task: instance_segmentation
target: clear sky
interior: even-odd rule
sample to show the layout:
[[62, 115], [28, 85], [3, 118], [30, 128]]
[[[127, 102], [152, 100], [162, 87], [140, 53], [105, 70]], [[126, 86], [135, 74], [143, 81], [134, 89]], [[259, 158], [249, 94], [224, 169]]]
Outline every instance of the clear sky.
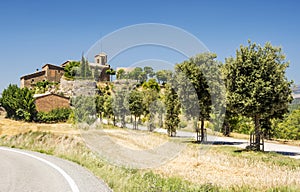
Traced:
[[[177, 26], [189, 32], [198, 38], [213, 52], [217, 53], [219, 61], [223, 61], [227, 57], [235, 55], [235, 50], [242, 44], [246, 45], [248, 39], [261, 44], [270, 41], [273, 45], [282, 46], [284, 52], [291, 63], [287, 73], [288, 78], [298, 84], [300, 83], [300, 10], [300, 1], [294, 0], [253, 0], [249, 1], [233, 0], [204, 0], [153, 0], [149, 1], [143, 0], [127, 0], [120, 1], [108, 0], [104, 1], [98, 0], [91, 1], [63, 0], [2, 0], [0, 4], [0, 78], [0, 92], [11, 83], [19, 84], [20, 76], [33, 72], [38, 68], [47, 63], [60, 64], [69, 59], [80, 59], [82, 52], [86, 52], [92, 45], [102, 37], [120, 28], [141, 23], [160, 23]], [[126, 57], [122, 57], [123, 63], [127, 64]], [[155, 52], [154, 48], [149, 49]]]

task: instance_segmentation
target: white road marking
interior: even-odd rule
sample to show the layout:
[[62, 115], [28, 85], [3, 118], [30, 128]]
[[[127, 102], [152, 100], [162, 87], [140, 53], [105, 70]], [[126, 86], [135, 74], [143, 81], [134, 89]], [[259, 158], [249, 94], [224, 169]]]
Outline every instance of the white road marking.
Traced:
[[57, 171], [65, 178], [69, 185], [72, 191], [73, 192], [80, 192], [78, 187], [75, 182], [63, 169], [52, 163], [44, 159], [33, 155], [28, 153], [12, 149], [6, 148], [4, 148], [0, 147], [0, 150], [9, 151], [9, 152], [13, 152], [28, 156], [29, 157], [33, 158], [42, 162], [48, 165], [53, 168]]

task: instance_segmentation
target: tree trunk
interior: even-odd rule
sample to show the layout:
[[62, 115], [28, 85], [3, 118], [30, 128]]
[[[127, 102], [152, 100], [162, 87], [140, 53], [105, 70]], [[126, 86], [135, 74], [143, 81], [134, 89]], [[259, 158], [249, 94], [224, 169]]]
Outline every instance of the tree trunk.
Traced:
[[116, 126], [116, 119], [114, 114], [113, 119], [113, 125]]
[[260, 134], [261, 136], [260, 129], [260, 120], [259, 115], [255, 115], [254, 119], [255, 123], [255, 150], [259, 151], [260, 149]]
[[204, 142], [204, 118], [201, 118], [201, 128], [200, 126], [201, 132], [201, 142]]

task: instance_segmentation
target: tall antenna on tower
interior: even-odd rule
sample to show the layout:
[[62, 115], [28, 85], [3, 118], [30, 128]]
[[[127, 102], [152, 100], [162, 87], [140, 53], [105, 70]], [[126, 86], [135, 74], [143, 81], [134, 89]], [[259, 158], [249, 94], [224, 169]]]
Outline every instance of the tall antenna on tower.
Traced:
[[100, 51], [101, 54], [103, 52], [102, 47], [102, 33], [100, 33], [101, 37], [100, 42], [100, 49], [101, 53]]

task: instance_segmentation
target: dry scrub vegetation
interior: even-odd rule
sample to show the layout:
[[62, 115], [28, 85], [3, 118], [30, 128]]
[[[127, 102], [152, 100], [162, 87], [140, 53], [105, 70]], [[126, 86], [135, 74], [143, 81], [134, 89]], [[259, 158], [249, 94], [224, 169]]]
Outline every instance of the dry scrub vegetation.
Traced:
[[[167, 164], [162, 166], [155, 170], [156, 173], [159, 173], [165, 176], [179, 176], [195, 183], [200, 184], [210, 183], [227, 188], [239, 186], [241, 187], [246, 186], [262, 190], [275, 187], [284, 186], [293, 186], [300, 189], [300, 160], [289, 159], [286, 157], [281, 157], [277, 155], [265, 154], [262, 153], [258, 155], [253, 152], [241, 152], [241, 154], [229, 154], [235, 149], [230, 147], [210, 146], [213, 148], [206, 150], [204, 153], [199, 147], [191, 146], [184, 151], [178, 157]], [[274, 162], [269, 158], [273, 158], [279, 160]], [[287, 162], [289, 161], [293, 162], [290, 164]]]
[[[65, 158], [76, 162], [86, 167], [102, 178], [116, 191], [135, 191], [132, 189], [142, 189], [150, 191], [174, 191], [172, 189], [179, 191], [271, 191], [275, 190], [280, 191], [300, 191], [300, 160], [296, 160], [278, 155], [272, 154], [249, 152], [235, 152], [236, 149], [232, 147], [212, 146], [204, 149], [199, 144], [190, 144], [176, 158], [161, 166], [155, 169], [137, 170], [132, 170], [111, 165], [106, 163], [86, 148], [78, 130], [74, 129], [71, 124], [41, 124], [18, 122], [6, 119], [0, 119], [0, 145], [22, 148], [43, 152]], [[103, 130], [118, 143], [129, 148], [141, 150], [153, 148], [170, 140], [166, 136], [152, 133], [114, 128]]]
[[51, 124], [47, 124], [31, 123], [20, 121], [15, 121], [13, 120], [0, 117], [0, 135], [5, 135], [10, 136], [15, 135], [21, 133], [25, 133], [31, 131], [51, 132], [61, 134], [79, 134], [80, 132], [74, 128], [71, 124], [63, 123]]

